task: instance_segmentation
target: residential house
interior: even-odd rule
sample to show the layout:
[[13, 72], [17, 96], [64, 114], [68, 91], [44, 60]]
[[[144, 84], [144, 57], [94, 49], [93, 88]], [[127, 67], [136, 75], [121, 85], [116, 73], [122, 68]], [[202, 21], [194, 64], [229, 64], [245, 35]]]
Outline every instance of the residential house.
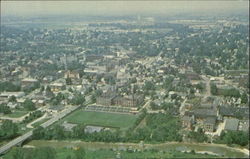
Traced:
[[54, 92], [58, 92], [66, 89], [66, 88], [65, 84], [61, 83], [53, 83], [51, 84], [50, 85], [51, 91]]

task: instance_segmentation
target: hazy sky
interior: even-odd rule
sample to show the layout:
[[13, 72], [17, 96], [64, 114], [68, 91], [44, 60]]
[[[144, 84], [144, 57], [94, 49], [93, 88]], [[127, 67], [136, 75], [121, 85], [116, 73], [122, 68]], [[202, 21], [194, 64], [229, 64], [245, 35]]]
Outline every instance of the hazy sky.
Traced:
[[248, 0], [244, 1], [238, 1], [240, 0], [232, 1], [210, 1], [206, 0], [200, 1], [194, 1], [189, 1], [1, 1], [1, 15], [19, 15], [23, 16], [34, 15], [54, 15], [67, 14], [90, 15], [117, 15], [136, 14], [140, 13], [155, 14], [159, 14], [163, 13], [166, 14], [170, 13], [193, 12], [213, 12], [228, 11], [232, 12], [241, 10], [247, 13], [249, 4]]

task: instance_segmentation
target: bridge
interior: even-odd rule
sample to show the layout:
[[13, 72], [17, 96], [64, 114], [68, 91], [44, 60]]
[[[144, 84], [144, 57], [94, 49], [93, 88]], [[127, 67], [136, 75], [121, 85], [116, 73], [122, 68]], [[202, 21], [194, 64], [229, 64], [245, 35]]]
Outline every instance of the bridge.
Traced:
[[[16, 138], [4, 145], [5, 146], [0, 147], [0, 154], [4, 154], [6, 152], [11, 148], [23, 142], [32, 136], [33, 132], [33, 130], [30, 131], [24, 134], [23, 135]], [[70, 108], [63, 111], [57, 114], [56, 115], [56, 116], [42, 124], [40, 125], [45, 128], [51, 125], [62, 118], [69, 114], [75, 110], [81, 107], [79, 106], [74, 106], [70, 107]]]

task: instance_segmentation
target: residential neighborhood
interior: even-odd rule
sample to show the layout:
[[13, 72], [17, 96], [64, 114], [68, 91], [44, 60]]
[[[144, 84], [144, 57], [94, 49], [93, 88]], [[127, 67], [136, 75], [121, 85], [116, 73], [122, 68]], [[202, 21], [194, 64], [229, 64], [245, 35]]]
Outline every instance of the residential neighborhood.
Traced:
[[144, 15], [137, 14], [132, 16], [92, 16], [88, 18], [72, 16], [52, 16], [44, 19], [28, 17], [17, 20], [10, 16], [5, 16], [1, 22], [0, 82], [0, 158], [7, 159], [19, 159], [17, 154], [22, 154], [24, 159], [40, 154], [47, 154], [49, 159], [67, 159], [100, 158], [103, 154], [105, 158], [146, 158], [144, 154], [150, 158], [208, 158], [212, 157], [241, 158], [249, 158], [249, 16], [241, 16], [236, 14], [215, 16], [198, 16], [184, 15], [180, 17], [176, 16]]

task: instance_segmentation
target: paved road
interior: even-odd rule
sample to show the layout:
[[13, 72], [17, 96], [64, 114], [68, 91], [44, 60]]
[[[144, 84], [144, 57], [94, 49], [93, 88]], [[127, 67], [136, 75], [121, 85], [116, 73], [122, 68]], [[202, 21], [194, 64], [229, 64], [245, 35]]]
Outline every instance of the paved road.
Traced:
[[211, 96], [210, 83], [210, 78], [204, 75], [201, 76], [206, 83], [206, 92], [204, 96], [204, 100], [205, 99], [210, 96]]
[[183, 102], [182, 101], [181, 105], [179, 109], [180, 115], [184, 115], [185, 113], [185, 103], [187, 99], [186, 97]]
[[[33, 131], [32, 130], [28, 132], [23, 135], [16, 138], [11, 141], [5, 145], [1, 147], [0, 148], [0, 154], [2, 154], [11, 148], [19, 144], [20, 143], [21, 143], [27, 139], [32, 136]], [[51, 125], [57, 121], [64, 117], [73, 111], [79, 108], [81, 106], [74, 106], [70, 107], [70, 108], [63, 111], [59, 113], [53, 118], [42, 124], [40, 125], [45, 128]]]
[[35, 123], [44, 119], [48, 116], [47, 111], [44, 115], [37, 119], [31, 122], [26, 125], [27, 128], [31, 128], [31, 129], [35, 127], [31, 126]]

